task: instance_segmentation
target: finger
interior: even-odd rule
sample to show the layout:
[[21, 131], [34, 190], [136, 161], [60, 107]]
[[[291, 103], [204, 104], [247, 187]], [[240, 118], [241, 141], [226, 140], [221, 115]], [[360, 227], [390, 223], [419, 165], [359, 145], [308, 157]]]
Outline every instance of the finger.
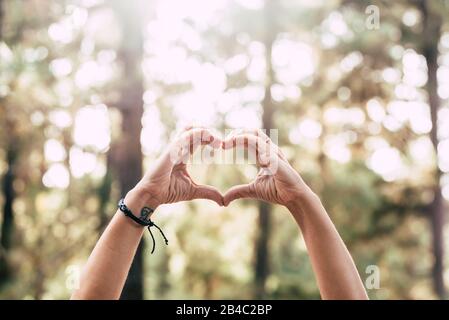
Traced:
[[240, 129], [235, 129], [230, 132], [225, 139], [226, 140], [230, 139], [232, 137], [239, 135], [251, 135], [256, 136], [261, 138], [265, 141], [268, 142], [272, 142], [269, 136], [264, 132], [266, 130], [262, 129], [253, 128], [255, 129], [253, 129], [247, 128], [244, 128]]
[[270, 148], [274, 149], [277, 153], [280, 158], [286, 161], [288, 161], [287, 160], [284, 154], [278, 145], [274, 143], [272, 139], [266, 134], [265, 129], [237, 129], [233, 131], [232, 130], [230, 135], [228, 135], [228, 137], [235, 136], [235, 135], [248, 134], [257, 136], [261, 138], [268, 144], [270, 144]]
[[246, 198], [254, 198], [255, 196], [254, 192], [251, 190], [253, 189], [251, 184], [241, 184], [243, 185], [238, 185], [231, 188], [227, 191], [223, 197], [223, 201], [224, 205], [225, 206], [229, 205], [229, 203], [237, 199]]
[[261, 138], [266, 139], [270, 139], [270, 137], [265, 133], [265, 129], [262, 129], [255, 128], [251, 129], [240, 129], [238, 134], [250, 134], [261, 137]]
[[[186, 164], [190, 154], [194, 151], [194, 149], [200, 145], [209, 145], [215, 148], [220, 148], [222, 143], [221, 137], [216, 133], [205, 128], [187, 127], [181, 133], [177, 134], [176, 138], [170, 143], [169, 147], [165, 149], [157, 161], [154, 166], [155, 170], [162, 172], [169, 172], [173, 169], [175, 165], [182, 164]], [[197, 145], [192, 148], [189, 145]]]
[[222, 143], [221, 139], [218, 135], [207, 129], [198, 129], [194, 130], [188, 131], [189, 137], [184, 141], [188, 141], [184, 148], [189, 150], [189, 154], [187, 155], [186, 160], [193, 155], [196, 150], [201, 146], [205, 146], [207, 145], [215, 149], [220, 148]]
[[237, 147], [242, 147], [249, 148], [247, 147], [257, 150], [258, 145], [259, 146], [263, 146], [265, 143], [265, 141], [259, 137], [251, 134], [231, 134], [233, 135], [228, 135], [223, 141], [223, 149], [229, 149]]
[[215, 148], [219, 148], [221, 146], [222, 140], [220, 136], [215, 132], [209, 129], [196, 127], [184, 132], [181, 139], [185, 145], [187, 144], [192, 154], [200, 145], [210, 145]]
[[221, 206], [223, 206], [223, 198], [220, 192], [215, 188], [211, 186], [203, 185], [195, 185], [193, 190], [194, 190], [193, 194], [192, 199], [207, 199], [211, 200], [215, 202]]
[[276, 153], [275, 149], [270, 151], [271, 145], [263, 139], [257, 136], [250, 134], [242, 134], [229, 137], [223, 142], [223, 148], [228, 149], [238, 147], [243, 147], [249, 150], [249, 156], [255, 155], [255, 159], [258, 165], [264, 167], [268, 166], [273, 157]]
[[182, 163], [186, 164], [190, 156], [199, 146], [204, 145], [209, 145], [214, 148], [220, 148], [222, 143], [221, 137], [217, 134], [208, 129], [204, 128], [192, 128], [187, 131], [183, 132], [173, 143], [172, 147], [170, 147], [170, 154], [171, 162], [175, 165]]
[[271, 175], [276, 173], [279, 166], [279, 162], [282, 158], [279, 153], [274, 144], [270, 143], [270, 140], [267, 141], [260, 137], [254, 135], [248, 134], [243, 135], [238, 135], [230, 138], [231, 139], [224, 142], [224, 147], [225, 149], [233, 147], [243, 147], [248, 149], [248, 158], [255, 160], [257, 165], [263, 168], [269, 169], [267, 171]]

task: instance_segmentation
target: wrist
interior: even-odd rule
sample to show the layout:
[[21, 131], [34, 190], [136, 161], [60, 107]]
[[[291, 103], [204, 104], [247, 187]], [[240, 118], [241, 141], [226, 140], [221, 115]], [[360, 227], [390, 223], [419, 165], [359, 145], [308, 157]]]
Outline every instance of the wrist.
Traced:
[[317, 195], [309, 188], [307, 188], [307, 189], [300, 192], [296, 195], [294, 199], [286, 204], [285, 205], [289, 210], [292, 214], [301, 213], [304, 209], [304, 207], [306, 207], [310, 205], [310, 203], [315, 202], [321, 202], [321, 201]]
[[148, 207], [154, 210], [160, 205], [155, 196], [146, 190], [140, 187], [141, 186], [136, 186], [127, 193], [125, 197], [125, 203], [128, 207], [135, 215], [139, 215], [143, 207]]

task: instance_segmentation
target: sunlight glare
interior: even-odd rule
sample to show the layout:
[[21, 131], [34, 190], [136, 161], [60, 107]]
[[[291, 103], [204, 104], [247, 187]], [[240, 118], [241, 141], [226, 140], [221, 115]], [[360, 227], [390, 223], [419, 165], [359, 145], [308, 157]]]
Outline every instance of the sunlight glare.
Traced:
[[241, 109], [229, 112], [226, 116], [226, 125], [232, 128], [261, 128], [262, 123], [261, 120], [261, 116], [262, 106], [258, 103], [253, 103], [241, 108]]
[[83, 147], [90, 147], [99, 152], [105, 152], [109, 146], [110, 142], [110, 126], [107, 108], [103, 103], [95, 106], [90, 105], [82, 108], [76, 114], [73, 137], [76, 144]]
[[264, 4], [264, 0], [237, 0], [238, 3], [244, 7], [250, 9], [255, 10], [259, 10], [263, 8], [265, 3]]
[[341, 60], [340, 64], [340, 68], [345, 72], [350, 72], [355, 68], [360, 65], [363, 61], [363, 56], [361, 52], [357, 51], [356, 51], [349, 54]]
[[209, 126], [213, 126], [217, 115], [215, 111], [215, 105], [210, 101], [204, 100], [200, 95], [194, 92], [190, 91], [185, 93], [177, 95], [177, 97], [173, 99], [173, 113], [180, 122], [180, 125], [188, 125]]
[[66, 152], [63, 145], [57, 140], [55, 139], [49, 139], [45, 142], [44, 149], [44, 153], [46, 160], [52, 162], [56, 162], [65, 160], [66, 156]]
[[376, 173], [381, 176], [384, 180], [389, 181], [393, 181], [401, 178], [405, 176], [404, 168], [401, 157], [400, 152], [396, 148], [390, 147], [386, 147], [384, 148], [380, 148], [375, 151], [367, 161], [367, 166]]
[[69, 160], [70, 164], [70, 168], [72, 175], [76, 178], [80, 178], [87, 174], [93, 173], [97, 166], [97, 158], [95, 154], [89, 152], [85, 152], [79, 148], [74, 146], [70, 149]]
[[369, 118], [377, 123], [381, 123], [383, 120], [386, 114], [385, 109], [379, 101], [379, 100], [372, 98], [374, 99], [370, 99], [367, 103], [367, 111]]
[[70, 60], [66, 58], [59, 58], [61, 59], [56, 59], [52, 61], [51, 61], [49, 66], [51, 71], [55, 76], [55, 77], [60, 78], [66, 76], [70, 74], [72, 70], [72, 64]]
[[238, 54], [228, 59], [225, 63], [224, 68], [227, 74], [232, 75], [237, 73], [244, 69], [248, 65], [249, 61], [249, 59], [247, 55], [243, 54]]
[[275, 69], [277, 77], [282, 84], [297, 84], [314, 74], [317, 62], [316, 57], [311, 47], [305, 43], [295, 41], [288, 39], [278, 39], [273, 45], [272, 62]]
[[427, 136], [423, 136], [409, 143], [409, 148], [410, 154], [415, 162], [424, 167], [431, 168], [434, 164], [434, 156], [433, 158], [434, 152], [432, 143]]
[[389, 67], [391, 68], [386, 68], [382, 71], [382, 75], [383, 79], [384, 80], [388, 83], [393, 84], [398, 84], [401, 80], [401, 73], [399, 70]]
[[404, 53], [402, 60], [403, 66], [403, 71], [404, 73], [403, 80], [405, 84], [410, 86], [417, 87], [421, 87], [425, 85], [427, 81], [427, 66], [426, 62], [425, 57], [421, 55], [416, 53], [413, 49], [407, 49]]
[[60, 42], [64, 44], [67, 44], [73, 41], [74, 35], [72, 26], [69, 20], [65, 19], [64, 19], [59, 22], [51, 24], [48, 29], [48, 33], [51, 39], [57, 42]]
[[215, 19], [217, 12], [225, 8], [228, 0], [216, 0], [212, 1], [208, 0], [193, 0], [189, 1], [177, 0], [165, 0], [163, 1], [159, 1], [157, 6], [156, 13], [158, 19], [168, 21], [178, 21], [187, 18], [192, 19], [199, 27], [205, 28], [216, 23], [217, 19]]
[[65, 78], [61, 79], [55, 84], [53, 88], [59, 100], [60, 106], [65, 107], [66, 107], [70, 106], [73, 101], [73, 92], [74, 88], [73, 81], [68, 78]]
[[104, 61], [99, 62], [92, 60], [85, 62], [81, 65], [76, 73], [75, 82], [78, 87], [82, 89], [88, 89], [89, 87], [102, 86], [109, 80], [110, 80], [113, 74], [113, 69], [110, 63]]
[[304, 119], [299, 125], [298, 127], [300, 134], [304, 137], [308, 139], [318, 139], [321, 135], [322, 131], [322, 127], [320, 123], [319, 122], [312, 119]]
[[67, 169], [63, 164], [59, 163], [54, 163], [56, 164], [51, 164], [49, 168], [43, 176], [42, 181], [45, 186], [49, 188], [55, 188], [64, 189], [68, 187], [70, 181], [70, 177], [69, 173]]
[[225, 74], [222, 69], [217, 67], [210, 63], [203, 64], [193, 75], [192, 82], [193, 88], [200, 97], [208, 101], [212, 101], [226, 89], [227, 79]]
[[335, 11], [333, 12], [332, 12], [324, 22], [324, 23], [333, 34], [340, 37], [344, 35], [348, 32], [348, 27], [341, 13], [336, 11]]
[[72, 123], [72, 119], [70, 113], [66, 111], [62, 110], [56, 110], [49, 113], [49, 119], [51, 123], [60, 128], [68, 128]]
[[165, 128], [163, 124], [160, 119], [160, 115], [159, 110], [155, 105], [145, 107], [145, 111], [142, 120], [142, 124], [143, 126], [141, 134], [141, 138], [142, 152], [146, 155], [154, 154], [160, 151], [164, 144], [163, 137], [165, 132]]
[[323, 145], [324, 152], [329, 158], [334, 160], [340, 163], [348, 163], [352, 157], [350, 149], [348, 148], [344, 139], [342, 136], [331, 136], [325, 140], [324, 147]]

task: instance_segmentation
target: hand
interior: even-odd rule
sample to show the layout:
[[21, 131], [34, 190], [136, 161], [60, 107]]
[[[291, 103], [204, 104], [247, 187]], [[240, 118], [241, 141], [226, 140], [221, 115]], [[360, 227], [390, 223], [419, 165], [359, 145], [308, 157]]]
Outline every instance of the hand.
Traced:
[[214, 148], [220, 148], [222, 144], [221, 138], [210, 131], [202, 128], [189, 128], [181, 132], [169, 146], [157, 161], [155, 166], [148, 172], [144, 176], [134, 189], [138, 190], [138, 197], [145, 199], [144, 205], [154, 209], [161, 204], [197, 199], [208, 199], [213, 201], [222, 206], [223, 204], [223, 198], [220, 192], [216, 188], [205, 185], [199, 185], [194, 182], [187, 171], [186, 164], [189, 157], [200, 145], [209, 145]]
[[248, 184], [238, 185], [231, 188], [227, 191], [223, 198], [225, 207], [234, 200], [241, 198], [251, 198], [287, 206], [298, 199], [307, 192], [311, 192], [310, 188], [307, 186], [300, 176], [290, 165], [281, 151], [262, 130], [246, 130], [244, 131], [233, 131], [223, 142], [223, 148], [228, 149], [238, 147], [243, 147], [247, 148], [249, 152], [255, 154], [255, 158], [257, 163], [261, 168], [256, 178]]

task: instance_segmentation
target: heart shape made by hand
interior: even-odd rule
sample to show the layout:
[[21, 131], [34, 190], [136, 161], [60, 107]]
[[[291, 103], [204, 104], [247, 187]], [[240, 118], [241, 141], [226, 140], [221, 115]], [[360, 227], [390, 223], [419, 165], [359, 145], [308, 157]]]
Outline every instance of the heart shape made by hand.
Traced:
[[[234, 200], [242, 198], [251, 198], [285, 205], [296, 198], [306, 186], [299, 174], [291, 167], [283, 153], [262, 130], [233, 130], [224, 140], [216, 133], [211, 130], [203, 128], [187, 128], [176, 137], [158, 160], [153, 168], [143, 178], [138, 185], [148, 192], [151, 197], [149, 204], [154, 208], [160, 204], [199, 199], [209, 199], [225, 207]], [[255, 179], [247, 184], [232, 186], [223, 196], [215, 187], [207, 185], [200, 185], [194, 182], [187, 171], [187, 165], [188, 161], [198, 147], [208, 145], [215, 149], [245, 148], [248, 152], [248, 156], [254, 159], [260, 170]]]

